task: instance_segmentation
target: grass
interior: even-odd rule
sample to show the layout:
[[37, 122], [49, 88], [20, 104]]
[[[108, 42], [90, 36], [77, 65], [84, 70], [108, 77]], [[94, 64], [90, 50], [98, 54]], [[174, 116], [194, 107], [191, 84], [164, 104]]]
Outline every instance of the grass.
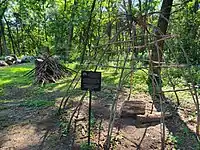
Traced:
[[6, 106], [0, 106], [0, 111], [7, 109], [9, 108]]
[[94, 143], [90, 143], [90, 144], [89, 146], [87, 142], [83, 142], [82, 144], [81, 142], [80, 149], [81, 150], [93, 150], [97, 149], [97, 147]]
[[29, 71], [34, 68], [34, 64], [24, 64], [20, 65], [16, 65], [0, 68], [0, 104], [12, 103], [16, 103], [20, 102], [20, 106], [29, 107], [41, 107], [50, 106], [54, 105], [56, 97], [62, 97], [65, 90], [71, 80], [71, 77], [68, 77], [62, 80], [60, 80], [56, 83], [54, 83], [46, 84], [43, 88], [39, 85], [33, 85], [34, 81], [33, 77], [25, 76], [24, 75]]
[[26, 72], [30, 71], [33, 67], [33, 65], [31, 64], [27, 64], [25, 65], [15, 65], [7, 67], [1, 68], [0, 69], [0, 73], [1, 71], [0, 76], [1, 76], [0, 81], [0, 86], [2, 86], [6, 84], [7, 85], [11, 85], [28, 84], [26, 83], [30, 84], [31, 82], [32, 81], [26, 78], [23, 78], [23, 76]]
[[[6, 99], [1, 98], [9, 95], [12, 90], [9, 90], [15, 88], [19, 91], [25, 91], [24, 95], [23, 100], [34, 100], [32, 101], [39, 100], [55, 100], [55, 98], [51, 99], [50, 96], [57, 97], [52, 95], [58, 95], [58, 97], [62, 97], [63, 94], [66, 90], [68, 86], [73, 78], [73, 76], [60, 80], [56, 83], [47, 84], [43, 87], [37, 85], [33, 85], [33, 81], [34, 81], [33, 77], [24, 76], [24, 74], [33, 69], [34, 65], [32, 64], [25, 64], [21, 65], [15, 65], [7, 67], [0, 68], [0, 103]], [[132, 80], [133, 94], [140, 93], [148, 93], [147, 78], [148, 80], [148, 70], [138, 70], [134, 72]], [[96, 71], [102, 71], [102, 86], [105, 87], [110, 86], [116, 88], [118, 84], [121, 71], [120, 69], [116, 74], [116, 69], [112, 68], [104, 69], [106, 68], [100, 68]], [[169, 71], [172, 75], [172, 79], [177, 86], [177, 88], [184, 88], [184, 84], [185, 84], [184, 80], [180, 76], [179, 70], [173, 70]], [[177, 92], [181, 102], [182, 100], [184, 103], [193, 102], [191, 96], [189, 92]], [[125, 70], [123, 78], [123, 85], [128, 88], [130, 87], [130, 80], [131, 82], [129, 71]], [[163, 89], [165, 90], [172, 89], [169, 83], [169, 81], [164, 70], [162, 74], [163, 78]], [[72, 69], [77, 70], [80, 66], [76, 63], [66, 64], [66, 66]], [[80, 81], [74, 94], [72, 95], [78, 96], [82, 94], [80, 87]], [[174, 93], [166, 93], [166, 96], [174, 100], [176, 100]], [[12, 99], [7, 99], [7, 101], [12, 101]]]
[[26, 101], [20, 104], [20, 106], [29, 107], [46, 107], [53, 106], [55, 102], [53, 101], [38, 100], [28, 100], [30, 101]]
[[[166, 144], [174, 145], [174, 148], [177, 149], [180, 147], [182, 147], [185, 143], [183, 142], [186, 142], [186, 137], [189, 137], [195, 141], [196, 141], [194, 136], [189, 132], [188, 128], [184, 128], [183, 131], [183, 135], [176, 135], [176, 136], [171, 133], [168, 134], [170, 135], [168, 135], [166, 140]], [[200, 144], [199, 143], [195, 143], [197, 144], [192, 145], [193, 149], [197, 150], [198, 149], [200, 148]]]

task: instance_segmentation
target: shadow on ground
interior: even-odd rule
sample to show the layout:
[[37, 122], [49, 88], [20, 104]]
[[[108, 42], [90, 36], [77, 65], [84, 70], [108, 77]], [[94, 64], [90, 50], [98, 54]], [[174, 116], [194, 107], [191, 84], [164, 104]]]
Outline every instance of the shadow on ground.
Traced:
[[[164, 105], [165, 109], [170, 111], [172, 114], [173, 115], [172, 118], [166, 121], [165, 122], [166, 127], [169, 131], [169, 132], [174, 139], [175, 141], [174, 146], [176, 149], [187, 150], [194, 150], [200, 149], [200, 143], [198, 143], [198, 141], [196, 137], [196, 134], [188, 127], [187, 123], [183, 120], [178, 112], [177, 104], [176, 104], [171, 100], [167, 100], [167, 102], [165, 98], [165, 102]], [[154, 101], [154, 105], [159, 112], [161, 108], [160, 107], [159, 100], [157, 99], [155, 100]]]

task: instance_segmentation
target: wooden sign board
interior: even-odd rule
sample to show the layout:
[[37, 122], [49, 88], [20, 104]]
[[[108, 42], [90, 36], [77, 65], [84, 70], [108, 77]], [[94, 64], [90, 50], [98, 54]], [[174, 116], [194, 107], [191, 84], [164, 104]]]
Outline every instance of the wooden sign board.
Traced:
[[86, 71], [82, 71], [81, 76], [81, 89], [83, 90], [96, 91], [100, 91], [101, 89], [101, 72]]

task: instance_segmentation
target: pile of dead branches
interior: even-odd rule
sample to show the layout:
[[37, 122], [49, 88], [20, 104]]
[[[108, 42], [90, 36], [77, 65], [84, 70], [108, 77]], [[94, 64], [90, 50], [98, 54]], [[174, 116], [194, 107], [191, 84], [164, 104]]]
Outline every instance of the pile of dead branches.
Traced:
[[70, 75], [71, 75], [73, 70], [69, 68], [68, 68], [60, 63], [59, 60], [51, 56], [42, 56], [44, 57], [37, 58], [35, 61], [35, 68], [30, 71], [25, 75], [29, 75], [28, 76], [34, 75], [35, 79], [35, 82], [44, 85], [42, 84], [49, 83], [54, 83], [58, 80], [65, 77], [65, 76]]

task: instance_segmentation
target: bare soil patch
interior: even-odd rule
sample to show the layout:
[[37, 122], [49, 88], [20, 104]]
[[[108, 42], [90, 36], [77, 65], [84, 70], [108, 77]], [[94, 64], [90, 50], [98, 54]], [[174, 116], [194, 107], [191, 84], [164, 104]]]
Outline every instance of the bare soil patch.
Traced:
[[[32, 108], [32, 107], [21, 106], [18, 102], [14, 103], [4, 103], [4, 109], [0, 109], [0, 120], [1, 124], [0, 129], [0, 149], [5, 150], [9, 149], [20, 150], [36, 150], [40, 149], [49, 150], [53, 150], [80, 149], [87, 140], [88, 108], [87, 97], [81, 107], [79, 114], [76, 114], [72, 122], [71, 127], [69, 132], [66, 131], [69, 119], [72, 113], [78, 104], [78, 102], [71, 99], [68, 104], [68, 107], [65, 112], [59, 117], [56, 115], [57, 109], [53, 107]], [[160, 123], [148, 124], [144, 124], [138, 125], [133, 118], [120, 118], [120, 109], [124, 101], [127, 100], [128, 92], [124, 90], [120, 93], [120, 97], [118, 102], [116, 119], [114, 125], [113, 135], [111, 140], [111, 149], [122, 150], [134, 150], [138, 149], [143, 150], [159, 150], [161, 146], [161, 138]], [[165, 107], [174, 115], [171, 119], [166, 120], [166, 149], [174, 149], [172, 148], [189, 150], [198, 149], [198, 143], [195, 138], [194, 132], [195, 126], [195, 122], [190, 119], [190, 114], [194, 111], [193, 107], [186, 109], [181, 108], [177, 110], [172, 103], [165, 101]], [[92, 130], [91, 141], [96, 144], [96, 148], [103, 149], [106, 141], [108, 125], [109, 125], [110, 110], [115, 92], [104, 89], [102, 92], [94, 93], [92, 104]], [[146, 104], [146, 113], [157, 112], [160, 110], [157, 106], [147, 94], [138, 94], [132, 96], [129, 100], [143, 100]]]

